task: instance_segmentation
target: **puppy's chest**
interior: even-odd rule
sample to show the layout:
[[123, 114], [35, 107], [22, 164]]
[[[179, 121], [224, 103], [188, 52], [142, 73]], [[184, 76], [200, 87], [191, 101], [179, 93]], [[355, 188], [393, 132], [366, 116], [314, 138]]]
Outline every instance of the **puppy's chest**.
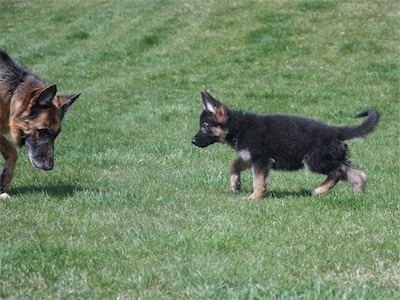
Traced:
[[244, 149], [239, 151], [238, 150], [238, 155], [240, 156], [242, 160], [246, 162], [250, 162], [252, 161], [252, 157], [250, 151], [248, 149]]
[[249, 147], [247, 147], [241, 143], [240, 143], [238, 138], [236, 138], [232, 140], [231, 145], [237, 153], [239, 157], [241, 157], [242, 160], [247, 162], [251, 162], [252, 157], [250, 152]]

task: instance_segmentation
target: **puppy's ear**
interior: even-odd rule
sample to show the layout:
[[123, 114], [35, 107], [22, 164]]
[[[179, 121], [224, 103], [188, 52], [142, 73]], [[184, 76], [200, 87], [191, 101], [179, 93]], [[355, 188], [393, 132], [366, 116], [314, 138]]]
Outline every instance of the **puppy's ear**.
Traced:
[[215, 114], [217, 110], [221, 105], [218, 101], [211, 96], [207, 91], [203, 91], [205, 92], [201, 92], [202, 99], [204, 104], [204, 108], [213, 114]]
[[201, 94], [205, 109], [214, 115], [215, 121], [222, 123], [226, 122], [228, 109], [222, 104], [214, 98], [206, 91], [205, 92], [201, 92]]

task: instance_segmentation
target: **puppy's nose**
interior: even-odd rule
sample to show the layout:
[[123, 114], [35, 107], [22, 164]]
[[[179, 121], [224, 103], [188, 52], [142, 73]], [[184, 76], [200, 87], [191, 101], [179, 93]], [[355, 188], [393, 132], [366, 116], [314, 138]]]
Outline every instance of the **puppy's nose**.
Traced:
[[192, 144], [196, 145], [197, 141], [197, 139], [195, 136], [192, 140]]

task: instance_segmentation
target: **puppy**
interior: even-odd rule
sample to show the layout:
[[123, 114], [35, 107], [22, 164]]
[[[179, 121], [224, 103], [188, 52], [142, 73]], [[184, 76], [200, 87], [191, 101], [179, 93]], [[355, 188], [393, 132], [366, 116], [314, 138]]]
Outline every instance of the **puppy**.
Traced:
[[379, 113], [374, 110], [367, 110], [360, 113], [355, 117], [368, 117], [360, 126], [335, 127], [313, 120], [296, 116], [274, 115], [262, 115], [240, 111], [230, 109], [212, 97], [207, 91], [201, 93], [204, 109], [200, 117], [200, 128], [191, 143], [202, 148], [217, 142], [226, 143], [236, 150], [237, 156], [230, 166], [230, 178], [232, 190], [238, 192], [241, 186], [240, 174], [244, 170], [251, 167], [253, 175], [253, 192], [250, 196], [251, 199], [260, 199], [265, 195], [268, 176], [271, 169], [282, 170], [297, 170], [304, 166], [311, 171], [327, 175], [326, 180], [313, 191], [316, 195], [326, 192], [333, 188], [339, 180], [347, 180], [353, 187], [354, 192], [364, 192], [367, 177], [362, 171], [358, 170], [350, 163], [348, 148], [344, 141], [350, 139], [363, 137], [374, 130], [379, 120]]

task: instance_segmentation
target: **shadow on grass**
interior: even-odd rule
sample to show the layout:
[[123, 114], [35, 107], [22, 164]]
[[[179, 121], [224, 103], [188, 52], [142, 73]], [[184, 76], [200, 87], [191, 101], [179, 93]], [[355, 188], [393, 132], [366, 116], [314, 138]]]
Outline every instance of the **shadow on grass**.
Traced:
[[[266, 199], [277, 198], [277, 199], [289, 197], [306, 198], [313, 197], [312, 192], [309, 190], [304, 189], [296, 191], [282, 190], [268, 190], [266, 194], [263, 199]], [[241, 190], [240, 194], [249, 196], [250, 195], [252, 191], [250, 190]]]
[[276, 190], [271, 190], [267, 192], [266, 198], [277, 198], [294, 197], [303, 198], [308, 197], [312, 197], [312, 192], [309, 190], [301, 189], [303, 190], [296, 191]]
[[35, 194], [45, 194], [50, 196], [62, 198], [67, 197], [72, 197], [75, 193], [88, 190], [88, 188], [78, 186], [73, 184], [65, 183], [59, 184], [48, 184], [40, 186], [30, 185], [23, 186], [19, 187], [12, 187], [8, 189], [8, 193], [12, 196], [23, 196]]

